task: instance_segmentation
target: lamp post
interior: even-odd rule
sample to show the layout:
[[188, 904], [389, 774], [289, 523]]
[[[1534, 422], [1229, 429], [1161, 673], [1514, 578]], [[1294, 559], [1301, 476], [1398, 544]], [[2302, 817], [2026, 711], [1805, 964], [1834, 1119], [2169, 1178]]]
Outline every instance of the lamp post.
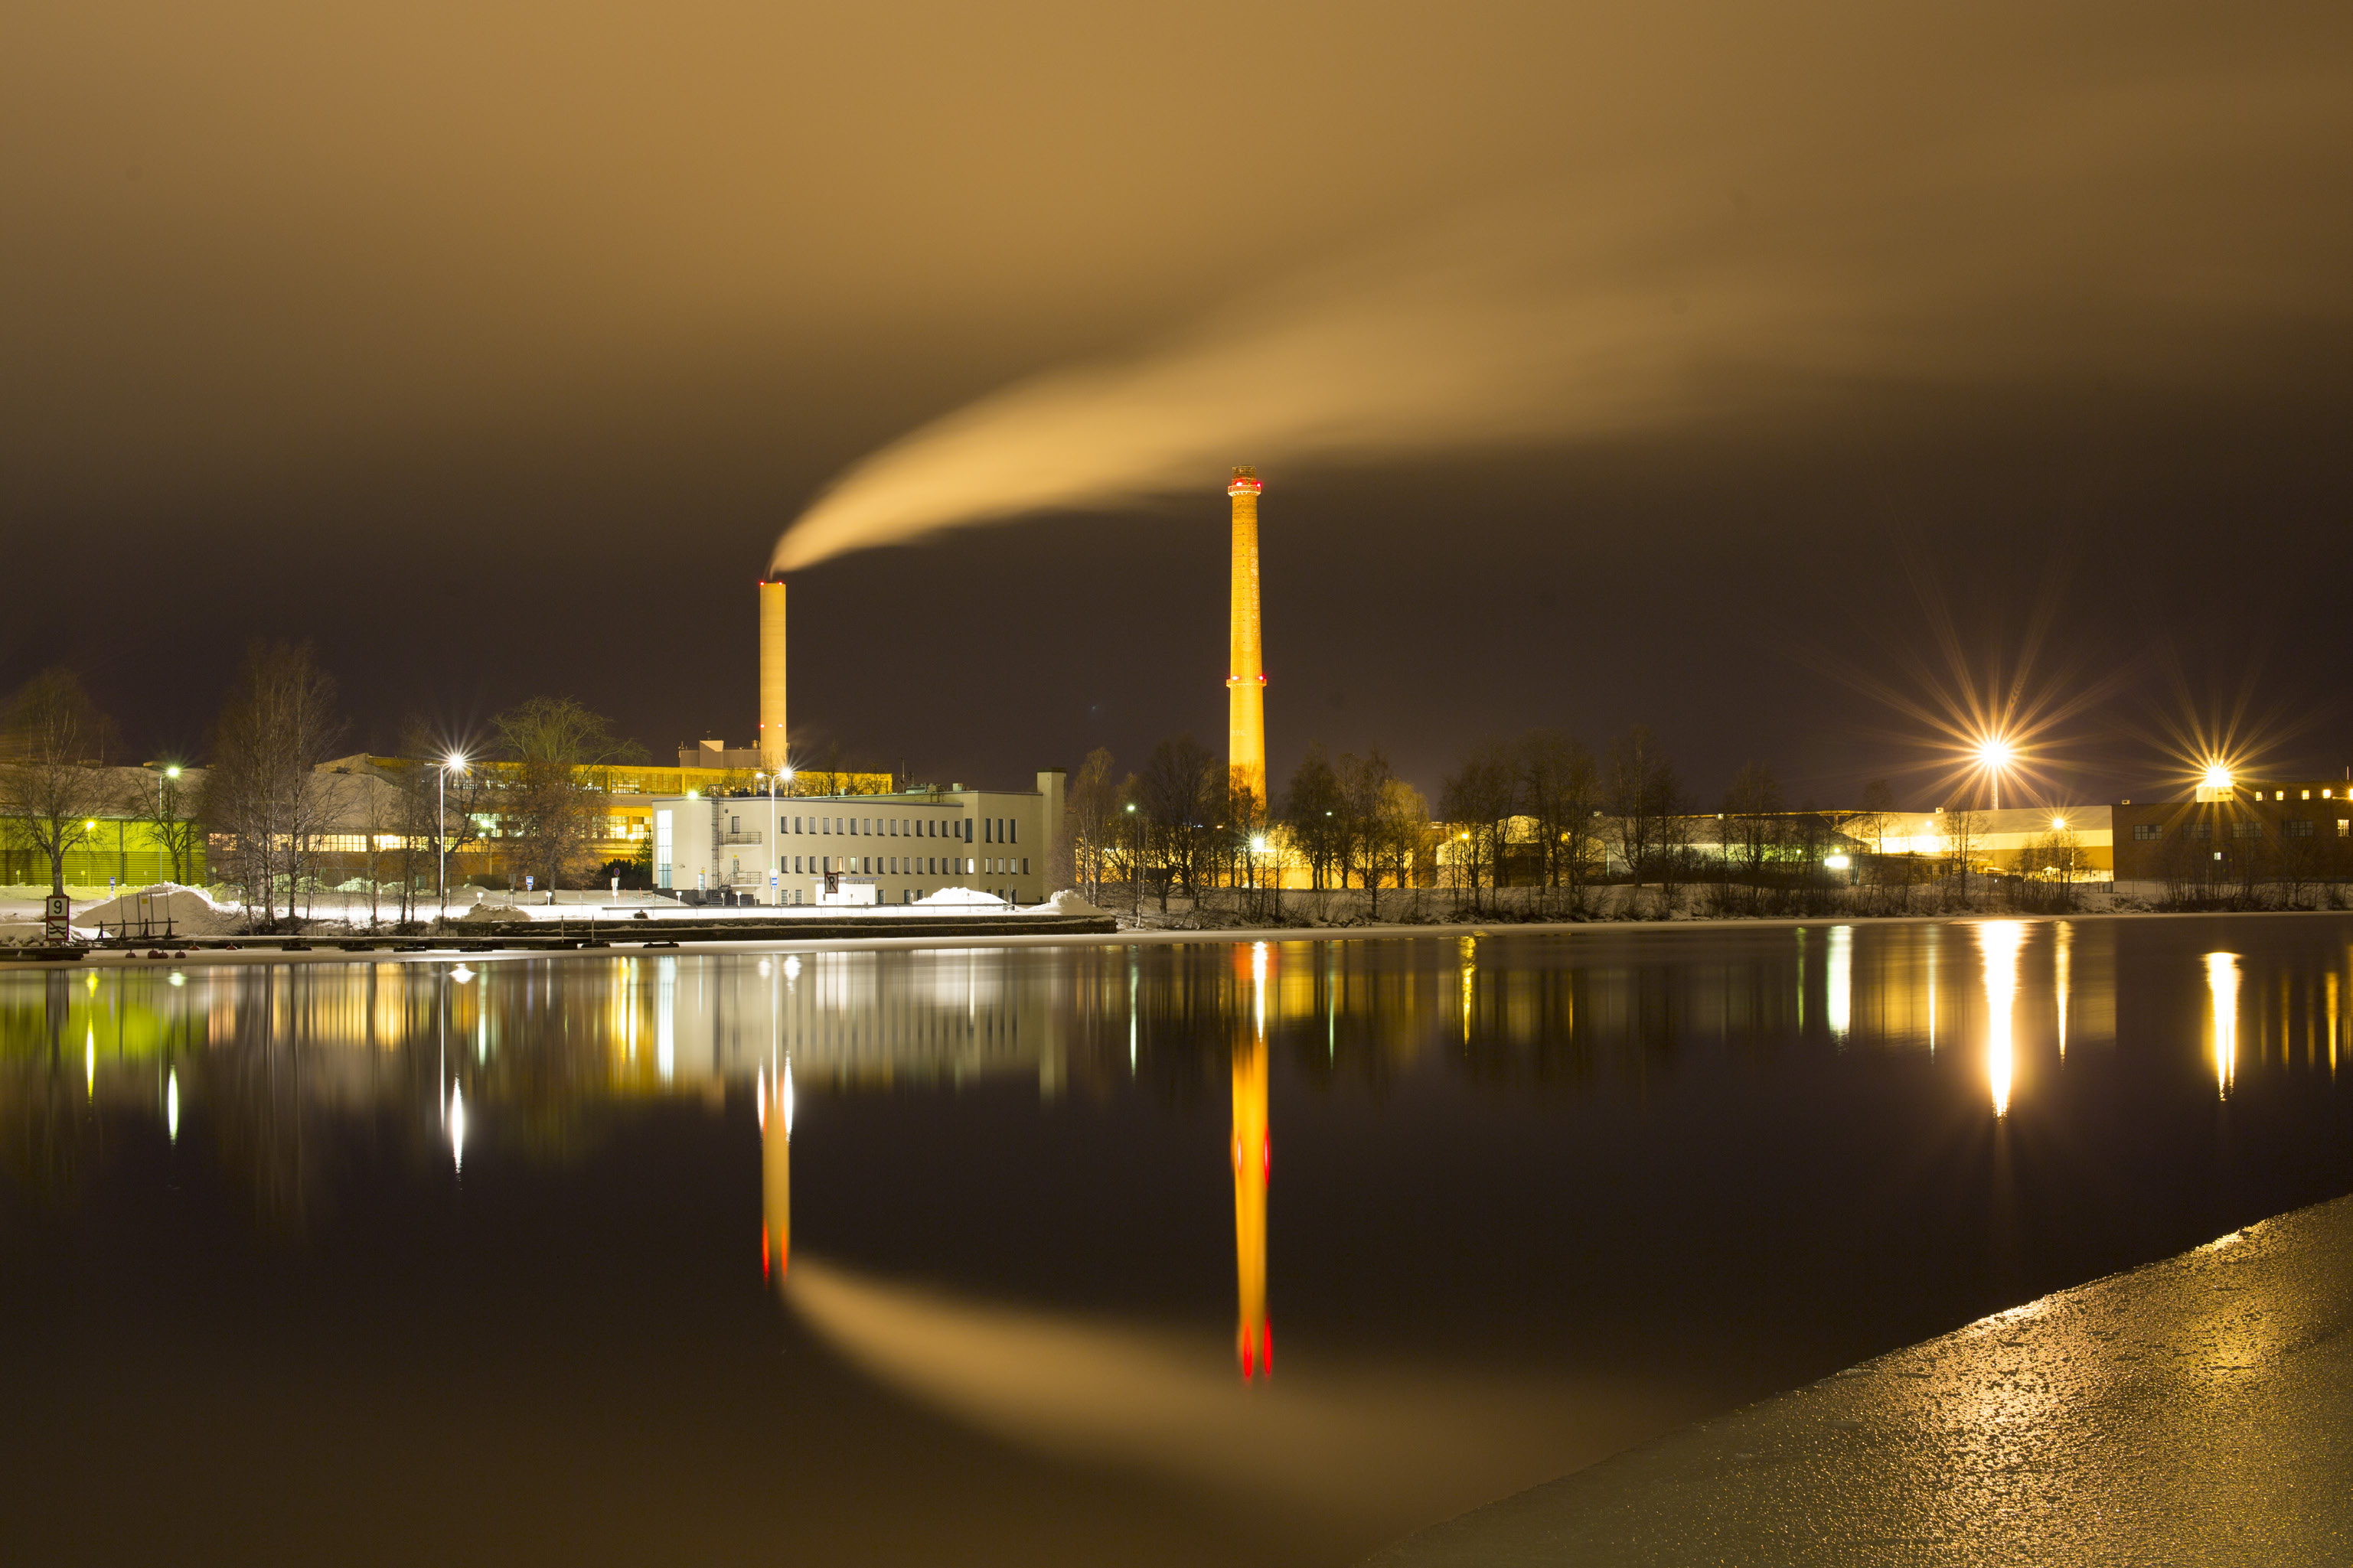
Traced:
[[439, 764], [438, 784], [437, 837], [438, 861], [437, 880], [439, 919], [447, 921], [447, 894], [446, 873], [447, 846], [446, 788], [448, 773], [453, 769], [463, 773], [467, 765], [464, 754], [452, 752]]
[[768, 832], [769, 881], [773, 905], [782, 906], [780, 856], [778, 852], [779, 826], [777, 787], [780, 781], [785, 784], [788, 795], [793, 771], [788, 763], [773, 772], [755, 772], [755, 784], [765, 777], [767, 786], [771, 810]]
[[1140, 916], [1140, 888], [1142, 847], [1141, 831], [1141, 820], [1136, 815], [1135, 803], [1130, 802], [1125, 805], [1131, 826], [1132, 849], [1130, 869], [1131, 900], [1131, 919]]

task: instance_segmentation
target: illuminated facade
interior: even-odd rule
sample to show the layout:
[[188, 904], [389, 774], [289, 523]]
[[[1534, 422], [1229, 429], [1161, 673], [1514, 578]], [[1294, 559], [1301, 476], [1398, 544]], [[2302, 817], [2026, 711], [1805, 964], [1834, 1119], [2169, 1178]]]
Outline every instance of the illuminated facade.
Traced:
[[2353, 872], [2353, 785], [2343, 780], [2246, 781], [2226, 779], [2199, 787], [2195, 799], [2123, 803], [2114, 808], [2116, 873], [2118, 879], [2182, 881], [2221, 879], [2340, 879]]
[[1259, 540], [1257, 505], [1261, 485], [1251, 467], [1234, 468], [1228, 491], [1231, 501], [1231, 542], [1229, 690], [1229, 752], [1230, 775], [1249, 787], [1261, 805], [1269, 801], [1262, 698], [1266, 682], [1262, 657]]
[[1039, 903], [1051, 892], [1050, 831], [1061, 822], [1065, 774], [1047, 769], [1032, 792], [923, 788], [888, 793], [832, 795], [775, 795], [747, 790], [712, 796], [653, 796], [635, 804], [649, 826], [654, 887], [670, 890], [733, 891], [761, 904], [912, 903], [944, 888], [969, 888], [1018, 903]]

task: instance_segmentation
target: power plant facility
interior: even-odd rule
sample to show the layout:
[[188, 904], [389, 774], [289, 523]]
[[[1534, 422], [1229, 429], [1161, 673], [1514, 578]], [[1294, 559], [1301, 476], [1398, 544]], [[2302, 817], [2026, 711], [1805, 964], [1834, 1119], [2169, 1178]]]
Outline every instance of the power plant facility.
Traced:
[[768, 576], [758, 582], [758, 745], [742, 750], [706, 741], [699, 752], [681, 752], [681, 774], [698, 761], [724, 770], [717, 786], [633, 795], [623, 782], [609, 808], [617, 837], [650, 844], [651, 879], [658, 889], [762, 905], [908, 905], [966, 890], [1014, 904], [1039, 902], [1051, 892], [1050, 866], [1056, 830], [1061, 823], [1065, 776], [1060, 769], [1039, 772], [1034, 791], [969, 790], [963, 784], [904, 785], [889, 774], [823, 773], [821, 793], [807, 793], [807, 776], [795, 767], [787, 744], [788, 627], [786, 582]]

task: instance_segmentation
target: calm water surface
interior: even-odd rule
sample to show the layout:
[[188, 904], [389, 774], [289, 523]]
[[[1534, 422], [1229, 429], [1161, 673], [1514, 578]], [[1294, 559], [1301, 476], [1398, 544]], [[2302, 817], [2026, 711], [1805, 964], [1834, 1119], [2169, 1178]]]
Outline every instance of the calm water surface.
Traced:
[[2351, 1190], [2353, 920], [2249, 917], [1583, 931], [1378, 941], [290, 964], [0, 975], [0, 1321], [7, 1328], [0, 1552], [10, 1560], [1343, 1563], [1390, 1537], [1672, 1428], [2039, 1294], [2187, 1247], [2263, 1215]]

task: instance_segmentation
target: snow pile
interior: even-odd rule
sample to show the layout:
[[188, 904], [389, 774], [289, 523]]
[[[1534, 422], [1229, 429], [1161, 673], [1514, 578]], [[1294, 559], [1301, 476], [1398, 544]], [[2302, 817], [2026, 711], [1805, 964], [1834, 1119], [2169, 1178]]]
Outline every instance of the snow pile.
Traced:
[[977, 890], [958, 887], [942, 889], [913, 902], [919, 907], [992, 908], [1005, 908], [1005, 900], [994, 895]]
[[1057, 892], [1043, 903], [1033, 907], [1033, 912], [1071, 917], [1103, 918], [1111, 912], [1094, 905], [1074, 889], [1064, 889]]
[[43, 944], [45, 928], [41, 921], [0, 921], [0, 946], [31, 946]]
[[507, 905], [495, 905], [485, 902], [478, 902], [453, 919], [470, 922], [512, 922], [519, 920], [527, 921], [532, 918], [528, 912]]
[[166, 882], [126, 892], [115, 898], [72, 910], [72, 926], [93, 931], [102, 926], [111, 932], [121, 930], [127, 921], [133, 934], [163, 936], [167, 917], [173, 935], [214, 935], [233, 933], [243, 929], [246, 915], [237, 905], [216, 902], [204, 889]]

